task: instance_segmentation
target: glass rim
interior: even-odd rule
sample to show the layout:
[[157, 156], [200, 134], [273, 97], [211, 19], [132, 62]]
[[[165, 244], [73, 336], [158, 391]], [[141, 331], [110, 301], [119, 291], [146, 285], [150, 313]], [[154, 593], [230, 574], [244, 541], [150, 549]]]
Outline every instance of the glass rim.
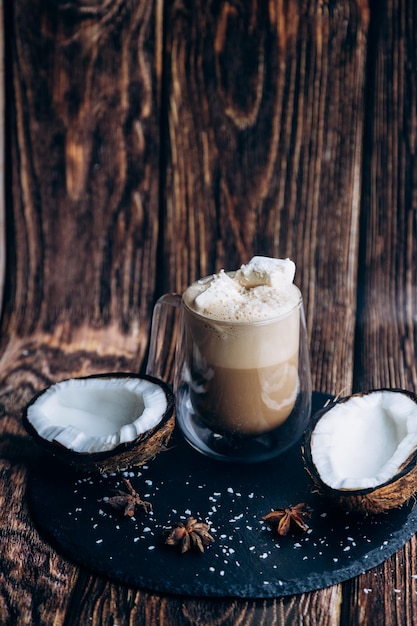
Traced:
[[267, 325], [289, 317], [295, 310], [303, 307], [303, 298], [300, 290], [295, 284], [294, 286], [298, 292], [298, 302], [288, 310], [283, 313], [277, 315], [266, 319], [249, 321], [236, 319], [237, 320], [224, 320], [202, 314], [194, 310], [187, 305], [184, 299], [184, 293], [181, 297], [181, 303], [188, 313], [200, 320], [210, 323], [223, 326], [238, 326], [243, 327]]

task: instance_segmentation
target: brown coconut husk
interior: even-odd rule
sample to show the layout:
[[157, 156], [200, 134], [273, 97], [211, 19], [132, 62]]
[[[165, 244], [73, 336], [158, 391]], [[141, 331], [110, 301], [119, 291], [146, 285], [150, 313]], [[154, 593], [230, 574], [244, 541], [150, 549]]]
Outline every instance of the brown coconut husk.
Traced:
[[110, 473], [117, 472], [133, 467], [140, 466], [155, 458], [159, 452], [166, 450], [175, 426], [174, 407], [174, 396], [167, 384], [160, 380], [151, 376], [141, 376], [130, 373], [109, 373], [82, 377], [82, 379], [93, 378], [134, 378], [147, 380], [162, 387], [167, 399], [167, 408], [160, 422], [153, 428], [139, 435], [135, 440], [121, 444], [109, 451], [93, 453], [82, 453], [69, 449], [57, 442], [45, 440], [36, 430], [27, 418], [28, 409], [47, 389], [43, 390], [34, 396], [23, 412], [23, 424], [29, 434], [45, 452], [61, 462], [79, 471], [88, 472]]
[[324, 497], [328, 498], [335, 504], [346, 510], [356, 511], [366, 513], [379, 513], [402, 506], [417, 493], [417, 450], [414, 451], [398, 470], [395, 476], [385, 483], [373, 488], [357, 490], [335, 489], [324, 483], [312, 459], [311, 442], [315, 427], [321, 418], [338, 403], [345, 402], [353, 397], [362, 397], [373, 392], [386, 391], [405, 394], [417, 403], [417, 396], [410, 391], [399, 389], [380, 388], [354, 394], [332, 402], [314, 415], [304, 434], [301, 451], [305, 468], [314, 485], [314, 490]]

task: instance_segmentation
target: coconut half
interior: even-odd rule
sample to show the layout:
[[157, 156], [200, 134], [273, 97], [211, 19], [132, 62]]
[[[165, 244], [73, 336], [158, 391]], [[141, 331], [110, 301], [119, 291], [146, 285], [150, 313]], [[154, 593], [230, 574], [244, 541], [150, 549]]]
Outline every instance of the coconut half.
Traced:
[[174, 427], [174, 403], [173, 394], [165, 383], [153, 377], [117, 373], [70, 379], [57, 383], [36, 394], [24, 411], [23, 422], [30, 435], [45, 449], [61, 460], [80, 469], [104, 471], [117, 471], [145, 463], [166, 447]]
[[330, 497], [345, 508], [375, 513], [400, 506], [417, 492], [417, 396], [411, 392], [398, 389], [379, 389], [353, 395], [331, 403], [316, 413], [304, 435], [302, 451], [305, 466], [319, 492]]

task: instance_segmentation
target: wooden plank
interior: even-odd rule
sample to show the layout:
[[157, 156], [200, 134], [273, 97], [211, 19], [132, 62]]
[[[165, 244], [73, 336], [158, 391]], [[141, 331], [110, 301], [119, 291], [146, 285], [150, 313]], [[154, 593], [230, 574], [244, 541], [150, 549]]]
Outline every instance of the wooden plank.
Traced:
[[[390, 0], [382, 4], [375, 3], [370, 32], [369, 56], [371, 72], [369, 83], [369, 113], [367, 121], [364, 169], [361, 269], [359, 280], [360, 302], [358, 321], [357, 352], [355, 367], [355, 388], [399, 387], [415, 390], [417, 383], [416, 358], [416, 335], [417, 301], [416, 294], [417, 222], [416, 130], [417, 126], [417, 13], [415, 3], [402, 0]], [[416, 559], [416, 541], [414, 537], [402, 550], [380, 567], [353, 581], [346, 596], [346, 609], [354, 623], [369, 624], [379, 623], [382, 609], [386, 626], [414, 624], [417, 612]]]
[[368, 9], [366, 3], [342, 1], [332, 6], [307, 2], [234, 3], [174, 2], [169, 17], [166, 61], [169, 84], [168, 137], [169, 150], [166, 171], [164, 242], [164, 289], [181, 291], [194, 279], [225, 267], [233, 270], [255, 253], [277, 256], [290, 256], [298, 263], [297, 280], [304, 294], [311, 347], [315, 388], [335, 393], [350, 387], [353, 367], [353, 343], [356, 302], [356, 258], [360, 197], [361, 153]]
[[20, 261], [13, 266], [8, 284], [11, 294], [6, 311], [12, 331], [21, 336], [36, 332], [52, 335], [70, 351], [91, 347], [98, 351], [108, 338], [104, 353], [143, 357], [148, 335], [149, 318], [155, 287], [159, 181], [159, 122], [160, 42], [154, 39], [161, 7], [154, 3], [116, 3], [112, 8], [95, 6], [74, 8], [66, 3], [44, 9], [41, 2], [29, 5], [22, 0], [11, 12], [17, 34], [13, 50], [15, 132], [12, 146], [15, 168], [13, 182], [14, 220], [16, 224], [16, 248]]
[[7, 5], [8, 44], [10, 48], [10, 123], [12, 179], [9, 190], [14, 204], [8, 206], [10, 227], [6, 301], [0, 336], [0, 409], [1, 429], [0, 454], [1, 544], [0, 623], [30, 624], [63, 623], [72, 601], [75, 616], [81, 611], [79, 569], [54, 552], [35, 532], [25, 502], [26, 477], [31, 465], [37, 461], [37, 450], [24, 435], [21, 423], [21, 409], [36, 390], [62, 378], [101, 371], [139, 370], [145, 354], [156, 281], [159, 199], [159, 107], [161, 72], [162, 2], [60, 3], [21, 0]]
[[[166, 58], [169, 97], [164, 232], [164, 290], [182, 291], [191, 280], [224, 267], [233, 270], [255, 253], [293, 257], [298, 265], [297, 278], [305, 297], [315, 387], [330, 392], [348, 391], [352, 385], [360, 195], [368, 7], [366, 3], [338, 2], [333, 6], [307, 2], [271, 3], [212, 3], [174, 1], [168, 19]], [[201, 600], [190, 616], [204, 614], [206, 623], [288, 623], [300, 622], [307, 614], [312, 624], [340, 624], [341, 615], [341, 586], [270, 602], [234, 602], [229, 613], [217, 613], [220, 604]], [[166, 360], [172, 364], [172, 345], [166, 345]]]
[[4, 180], [5, 158], [5, 75], [4, 71], [5, 51], [4, 31], [3, 8], [3, 1], [0, 0], [0, 319], [2, 310], [4, 285], [6, 266], [6, 235], [5, 212], [5, 193]]

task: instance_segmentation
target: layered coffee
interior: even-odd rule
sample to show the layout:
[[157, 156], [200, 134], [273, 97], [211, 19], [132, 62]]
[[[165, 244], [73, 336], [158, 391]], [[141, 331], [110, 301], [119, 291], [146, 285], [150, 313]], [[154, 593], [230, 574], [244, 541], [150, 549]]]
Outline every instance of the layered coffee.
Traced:
[[187, 336], [188, 372], [190, 395], [193, 410], [210, 429], [221, 434], [257, 435], [271, 431], [284, 423], [293, 411], [298, 391], [298, 364], [300, 325], [301, 294], [293, 282], [295, 267], [293, 261], [256, 257], [235, 272], [223, 272], [195, 282], [184, 293], [184, 323], [188, 330]]

